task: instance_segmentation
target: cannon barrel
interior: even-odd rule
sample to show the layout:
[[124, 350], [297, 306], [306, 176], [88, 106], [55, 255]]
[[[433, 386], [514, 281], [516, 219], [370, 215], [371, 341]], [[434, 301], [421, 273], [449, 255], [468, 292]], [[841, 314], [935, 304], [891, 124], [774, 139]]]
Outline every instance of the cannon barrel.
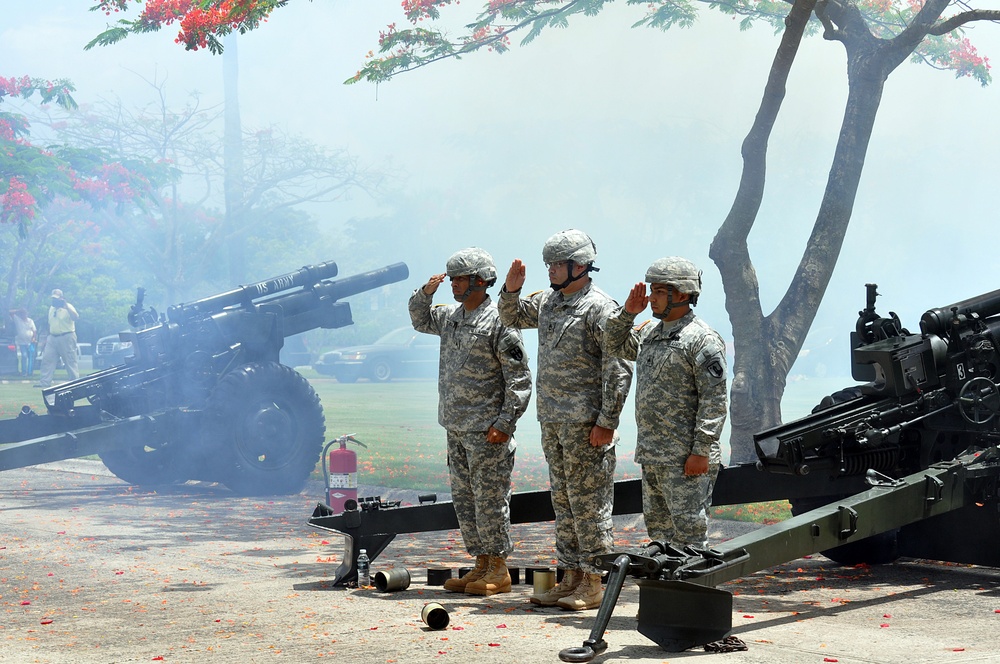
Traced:
[[409, 274], [407, 265], [401, 262], [334, 281], [324, 282], [316, 285], [314, 290], [319, 293], [322, 297], [334, 300], [338, 300], [408, 278]]
[[339, 303], [341, 299], [406, 279], [409, 275], [406, 263], [397, 263], [334, 281], [322, 281], [300, 291], [289, 293], [280, 293], [265, 301], [256, 303], [257, 309], [262, 311], [280, 308], [283, 322], [282, 327], [283, 336], [290, 336], [316, 328], [336, 328], [351, 324], [349, 303]]
[[920, 321], [920, 327], [923, 334], [943, 335], [956, 317], [975, 314], [984, 319], [1000, 313], [1000, 289], [949, 305], [945, 307], [930, 309], [923, 314]]
[[307, 266], [290, 273], [245, 286], [240, 286], [229, 291], [211, 296], [189, 303], [171, 306], [167, 311], [168, 319], [173, 322], [182, 322], [192, 317], [215, 313], [227, 307], [237, 305], [249, 306], [255, 299], [299, 287], [310, 286], [325, 279], [335, 277], [339, 271], [337, 265], [333, 260], [316, 265]]

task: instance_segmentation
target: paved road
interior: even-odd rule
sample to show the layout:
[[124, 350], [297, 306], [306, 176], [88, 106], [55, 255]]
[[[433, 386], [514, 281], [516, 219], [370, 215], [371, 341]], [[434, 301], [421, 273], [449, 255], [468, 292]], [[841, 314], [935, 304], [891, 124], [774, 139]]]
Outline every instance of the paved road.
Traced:
[[[89, 461], [3, 472], [0, 498], [0, 662], [108, 663], [113, 662], [419, 662], [556, 663], [560, 649], [579, 645], [588, 636], [595, 611], [577, 613], [530, 607], [528, 585], [489, 599], [453, 594], [424, 584], [426, 567], [467, 565], [456, 531], [399, 536], [374, 566], [397, 565], [411, 570], [415, 580], [408, 591], [393, 593], [331, 587], [330, 576], [339, 556], [340, 542], [305, 525], [322, 488], [294, 497], [243, 499], [212, 485], [188, 484], [158, 494], [126, 486]], [[595, 662], [674, 662], [699, 658], [731, 664], [825, 662], [1000, 662], [998, 570], [910, 561], [883, 568], [841, 568], [818, 556], [796, 561], [725, 586], [735, 593], [734, 633], [748, 645], [746, 653], [666, 653], [635, 631], [639, 591], [628, 582], [606, 635], [610, 649]], [[551, 523], [515, 527], [518, 566], [550, 564], [553, 556]], [[422, 605], [437, 600], [448, 608], [452, 622], [445, 631], [430, 631], [418, 617]], [[618, 522], [622, 546], [638, 543], [643, 533], [635, 519]], [[712, 529], [715, 540], [735, 535], [741, 526], [719, 521]]]

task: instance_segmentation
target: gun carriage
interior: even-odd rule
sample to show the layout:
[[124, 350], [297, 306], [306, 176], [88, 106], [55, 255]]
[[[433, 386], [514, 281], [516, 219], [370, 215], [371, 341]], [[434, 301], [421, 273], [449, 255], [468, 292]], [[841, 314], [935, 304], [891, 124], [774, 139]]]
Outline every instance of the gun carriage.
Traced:
[[[603, 637], [626, 578], [635, 577], [639, 586], [638, 631], [668, 651], [680, 651], [724, 638], [732, 629], [732, 595], [714, 586], [819, 551], [840, 564], [888, 563], [902, 556], [1000, 567], [1000, 500], [997, 487], [1000, 476], [1000, 290], [925, 312], [917, 335], [903, 328], [895, 312], [884, 318], [875, 312], [876, 285], [867, 284], [867, 302], [851, 335], [852, 378], [864, 382], [826, 397], [810, 415], [754, 435], [757, 462], [722, 468], [713, 495], [713, 505], [725, 505], [789, 499], [794, 517], [704, 550], [675, 547], [668, 542], [652, 542], [640, 550], [618, 552], [598, 557], [595, 562], [609, 573], [606, 592], [589, 638], [582, 645], [559, 652], [562, 661], [587, 662], [608, 647]], [[315, 527], [344, 534], [346, 550], [336, 578], [342, 583], [357, 578], [353, 563], [359, 545], [376, 557], [398, 533], [458, 528], [450, 502], [385, 510], [372, 501], [338, 515], [319, 504], [308, 523]], [[510, 515], [513, 523], [553, 520], [548, 491], [513, 495]], [[614, 514], [641, 513], [641, 482], [633, 480], [616, 483]]]
[[285, 338], [316, 328], [339, 328], [353, 323], [348, 297], [408, 278], [407, 265], [399, 263], [337, 280], [337, 264], [327, 262], [185, 304], [169, 307], [164, 316], [144, 307], [142, 288], [128, 316], [133, 331], [122, 333], [123, 341], [131, 341], [134, 354], [125, 364], [100, 371], [74, 381], [42, 390], [46, 413], [40, 414], [25, 406], [16, 418], [0, 422], [0, 470], [96, 454], [113, 473], [127, 482], [140, 485], [158, 485], [195, 479], [220, 482], [240, 494], [278, 494], [299, 492], [317, 462], [324, 442], [325, 420], [319, 398], [304, 377], [278, 361]]

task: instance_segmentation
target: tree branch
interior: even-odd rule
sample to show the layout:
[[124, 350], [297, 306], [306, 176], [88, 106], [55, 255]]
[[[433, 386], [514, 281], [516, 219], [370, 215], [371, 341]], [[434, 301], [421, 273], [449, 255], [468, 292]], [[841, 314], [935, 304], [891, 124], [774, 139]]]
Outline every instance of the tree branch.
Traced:
[[946, 34], [961, 26], [971, 22], [980, 21], [1000, 21], [1000, 10], [971, 10], [956, 15], [942, 22], [935, 25], [928, 30], [928, 34], [939, 36]]

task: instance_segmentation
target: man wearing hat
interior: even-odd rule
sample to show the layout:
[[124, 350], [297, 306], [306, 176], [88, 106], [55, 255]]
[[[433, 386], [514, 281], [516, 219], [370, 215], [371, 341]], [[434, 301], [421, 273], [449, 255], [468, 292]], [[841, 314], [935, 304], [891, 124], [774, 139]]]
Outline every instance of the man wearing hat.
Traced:
[[51, 296], [51, 302], [48, 314], [48, 334], [41, 360], [41, 378], [36, 387], [46, 388], [51, 386], [58, 359], [62, 358], [70, 380], [75, 380], [79, 377], [77, 351], [77, 339], [75, 331], [75, 322], [79, 317], [77, 310], [65, 300], [61, 289], [53, 289]]
[[[505, 562], [512, 550], [509, 507], [516, 444], [513, 436], [517, 421], [525, 411], [531, 395], [531, 376], [520, 330], [502, 325], [496, 306], [486, 292], [498, 279], [492, 255], [480, 248], [472, 247], [455, 252], [446, 262], [446, 273], [432, 275], [428, 282], [415, 290], [408, 303], [413, 327], [420, 332], [437, 335], [441, 338], [439, 373], [439, 422], [447, 431], [448, 463], [453, 501], [465, 547], [476, 559], [476, 566], [460, 578], [445, 581], [445, 590], [485, 596], [511, 591], [512, 580]], [[458, 304], [432, 306], [434, 293], [446, 277], [450, 278], [452, 295]]]
[[[624, 304], [606, 322], [606, 348], [609, 353], [635, 362], [636, 379], [635, 412], [638, 433], [635, 460], [642, 468], [643, 513], [650, 540], [703, 549], [708, 548], [708, 516], [714, 485], [721, 466], [720, 435], [727, 416], [725, 343], [720, 335], [693, 312], [702, 291], [701, 271], [689, 260], [675, 256], [657, 259], [647, 270], [645, 281], [650, 284], [648, 296], [645, 283], [636, 283]], [[658, 323], [633, 327], [635, 319], [648, 305]]]

